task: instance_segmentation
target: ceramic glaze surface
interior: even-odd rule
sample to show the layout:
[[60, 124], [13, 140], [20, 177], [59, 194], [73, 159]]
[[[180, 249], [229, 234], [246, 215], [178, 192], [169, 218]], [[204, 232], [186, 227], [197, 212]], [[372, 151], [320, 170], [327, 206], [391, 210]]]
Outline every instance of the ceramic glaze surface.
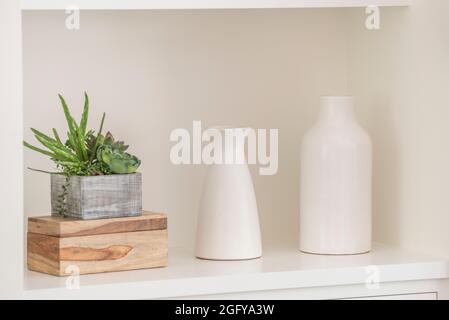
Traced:
[[353, 108], [353, 97], [322, 97], [320, 114], [317, 123], [306, 134], [303, 139], [301, 149], [300, 208], [300, 249], [305, 252], [321, 254], [357, 254], [371, 251], [371, 189], [372, 167], [372, 145], [368, 134], [360, 127], [355, 118]]
[[[199, 258], [217, 260], [238, 260], [259, 258], [262, 254], [261, 238], [257, 205], [253, 184], [249, 169], [244, 156], [244, 149], [238, 139], [232, 144], [223, 144], [223, 158], [243, 159], [242, 164], [209, 164], [204, 184], [197, 227], [196, 256]], [[233, 128], [216, 127], [224, 134], [224, 130], [238, 130]]]

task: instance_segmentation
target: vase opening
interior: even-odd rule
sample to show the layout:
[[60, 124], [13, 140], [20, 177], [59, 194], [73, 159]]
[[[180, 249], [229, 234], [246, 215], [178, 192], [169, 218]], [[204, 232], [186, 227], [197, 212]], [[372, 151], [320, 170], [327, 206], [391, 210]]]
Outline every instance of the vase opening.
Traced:
[[320, 122], [329, 123], [338, 123], [351, 121], [355, 121], [354, 110], [354, 96], [323, 96], [320, 100], [320, 111], [319, 118]]

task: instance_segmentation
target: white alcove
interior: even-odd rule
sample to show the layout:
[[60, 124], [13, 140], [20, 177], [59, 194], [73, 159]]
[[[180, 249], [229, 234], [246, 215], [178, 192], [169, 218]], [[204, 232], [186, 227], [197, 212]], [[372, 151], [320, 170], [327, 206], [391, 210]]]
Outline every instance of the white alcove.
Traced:
[[[430, 255], [449, 256], [448, 216], [449, 200], [444, 191], [449, 187], [448, 142], [440, 136], [449, 133], [444, 122], [449, 114], [444, 105], [448, 100], [443, 88], [448, 85], [449, 65], [446, 44], [441, 43], [449, 28], [443, 13], [449, 6], [440, 0], [432, 7], [424, 1], [357, 1], [353, 0], [225, 1], [78, 1], [81, 10], [79, 30], [67, 30], [65, 9], [69, 1], [36, 1], [24, 0], [22, 17], [23, 49], [23, 127], [25, 140], [33, 140], [29, 127], [47, 130], [54, 126], [62, 131], [65, 125], [56, 93], [62, 93], [75, 114], [80, 114], [85, 89], [91, 97], [90, 127], [97, 128], [102, 111], [107, 112], [106, 128], [132, 146], [130, 150], [142, 159], [144, 209], [168, 213], [169, 222], [170, 266], [166, 269], [86, 276], [81, 279], [87, 285], [75, 293], [65, 290], [65, 280], [25, 271], [25, 296], [49, 297], [57, 292], [60, 297], [94, 296], [100, 290], [109, 297], [176, 297], [327, 286], [364, 284], [365, 266], [373, 264], [381, 266], [388, 282], [447, 278], [447, 262], [390, 248], [396, 246]], [[347, 95], [356, 95], [356, 114], [371, 136], [374, 144], [373, 233], [377, 244], [372, 254], [358, 257], [312, 257], [297, 253], [298, 223], [299, 149], [301, 136], [316, 120], [320, 95]], [[259, 176], [257, 166], [251, 167], [259, 208], [265, 254], [264, 259], [249, 262], [222, 264], [194, 260], [193, 249], [196, 220], [205, 168], [201, 166], [176, 166], [171, 163], [169, 133], [176, 128], [192, 129], [192, 120], [201, 120], [204, 126], [229, 124], [279, 129], [279, 172], [273, 176]], [[49, 176], [24, 170], [24, 217], [48, 214], [50, 209]], [[380, 30], [367, 30], [365, 7], [370, 4], [381, 5]], [[435, 283], [416, 284], [417, 291], [387, 285], [375, 295], [435, 291]], [[48, 159], [25, 150], [24, 166], [51, 169]], [[367, 295], [363, 290], [347, 287], [345, 293], [329, 291], [329, 295], [297, 293], [297, 297], [337, 297]], [[431, 19], [442, 23], [434, 25], [425, 24]], [[331, 268], [325, 276], [322, 268]]]

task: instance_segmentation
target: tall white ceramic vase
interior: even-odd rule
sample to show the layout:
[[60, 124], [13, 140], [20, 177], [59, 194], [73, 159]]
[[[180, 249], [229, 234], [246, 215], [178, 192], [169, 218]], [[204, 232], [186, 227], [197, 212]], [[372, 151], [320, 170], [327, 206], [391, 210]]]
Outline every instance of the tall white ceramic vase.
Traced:
[[[212, 164], [208, 166], [203, 189], [197, 227], [196, 250], [195, 254], [198, 258], [214, 260], [241, 260], [258, 258], [262, 256], [261, 238], [257, 205], [253, 184], [242, 146], [238, 143], [228, 144], [223, 143], [223, 159], [230, 157], [241, 159], [240, 164]], [[224, 134], [225, 130], [246, 130], [244, 129], [222, 128], [214, 128]]]
[[301, 149], [300, 204], [300, 250], [305, 252], [319, 254], [357, 254], [369, 252], [371, 248], [371, 188], [372, 166], [372, 145], [369, 136], [356, 121], [353, 109], [353, 97], [341, 96], [321, 98], [321, 108], [318, 121], [306, 134], [303, 139]]

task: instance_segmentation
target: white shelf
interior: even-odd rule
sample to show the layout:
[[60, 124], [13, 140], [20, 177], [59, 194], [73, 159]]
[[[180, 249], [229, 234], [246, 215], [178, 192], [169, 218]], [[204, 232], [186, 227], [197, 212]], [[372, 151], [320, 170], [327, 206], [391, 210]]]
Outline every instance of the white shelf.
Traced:
[[441, 279], [449, 278], [448, 265], [447, 260], [409, 253], [387, 246], [376, 244], [372, 252], [364, 255], [348, 256], [323, 256], [304, 254], [292, 247], [288, 248], [279, 246], [265, 249], [263, 258], [258, 260], [221, 262], [195, 259], [191, 251], [178, 248], [170, 250], [169, 268], [153, 269], [89, 275], [80, 276], [80, 290], [66, 290], [66, 278], [60, 278], [29, 271], [26, 272], [24, 298], [37, 299], [67, 298], [78, 299], [102, 298], [109, 299], [138, 299], [163, 298], [269, 290], [364, 284], [367, 277], [367, 266], [378, 266], [382, 282]]
[[320, 8], [343, 7], [364, 7], [369, 5], [386, 6], [409, 6], [412, 0], [22, 0], [22, 10], [65, 9], [70, 6], [75, 5], [81, 9], [99, 10], [100, 9], [122, 9], [126, 10], [149, 9], [229, 9], [260, 8]]

